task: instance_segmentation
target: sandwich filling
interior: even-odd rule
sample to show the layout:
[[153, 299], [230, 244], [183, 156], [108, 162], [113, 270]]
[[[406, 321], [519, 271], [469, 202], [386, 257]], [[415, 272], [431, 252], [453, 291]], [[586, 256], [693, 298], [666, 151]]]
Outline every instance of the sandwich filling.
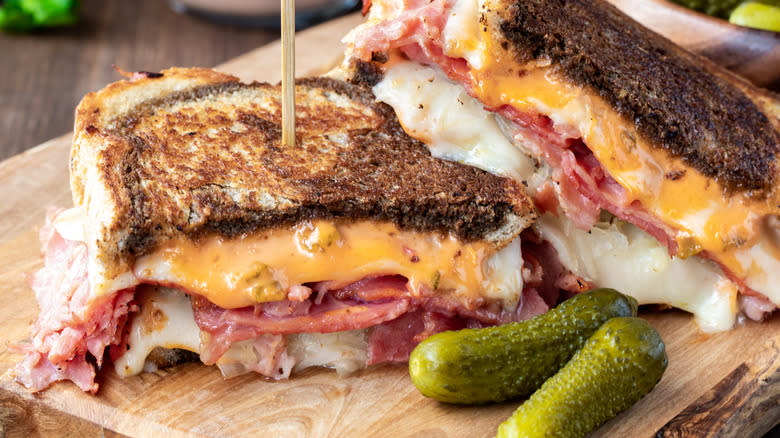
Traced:
[[[684, 286], [678, 295], [661, 290], [654, 294], [641, 293], [634, 284], [625, 289], [645, 303], [665, 303], [694, 312], [704, 331], [731, 328], [737, 308], [736, 289], [743, 291], [741, 302], [746, 314], [759, 318], [780, 304], [780, 254], [777, 241], [778, 191], [759, 197], [749, 191], [728, 192], [720, 183], [664, 150], [653, 147], [640, 132], [599, 95], [566, 79], [548, 59], [519, 64], [501, 38], [500, 24], [487, 2], [472, 0], [420, 2], [372, 2], [368, 21], [347, 36], [352, 56], [368, 61], [380, 52], [390, 59], [383, 64], [384, 78], [373, 88], [377, 97], [395, 108], [405, 129], [419, 139], [435, 139], [432, 153], [525, 181], [538, 207], [550, 213], [536, 226], [542, 236], [550, 239], [560, 254], [576, 255], [573, 228], [564, 236], [560, 219], [552, 219], [561, 212], [581, 230], [604, 229], [602, 210], [654, 237], [671, 257], [665, 263], [695, 265], [710, 273], [705, 284], [690, 285], [702, 299], [693, 299]], [[483, 122], [471, 132], [492, 131], [504, 136], [506, 140], [485, 142], [465, 141], [458, 146], [441, 135], [455, 119], [457, 110], [474, 114], [461, 116]], [[564, 260], [566, 267], [599, 285], [615, 285], [592, 264], [582, 263], [583, 253]], [[695, 254], [716, 264], [687, 259]], [[526, 154], [541, 160], [542, 167], [528, 158], [521, 164]], [[640, 235], [633, 231], [622, 234], [629, 240]], [[508, 153], [509, 144], [517, 145], [516, 154]], [[448, 104], [442, 104], [445, 95], [454, 96]]]
[[82, 224], [77, 209], [52, 213], [41, 233], [46, 266], [29, 278], [42, 309], [25, 361], [16, 369], [17, 379], [33, 390], [41, 390], [57, 380], [71, 380], [84, 390], [96, 392], [95, 372], [108, 353], [119, 376], [129, 376], [155, 368], [154, 354], [158, 348], [187, 350], [198, 355], [205, 364], [216, 364], [227, 378], [252, 371], [277, 379], [289, 377], [291, 371], [312, 366], [328, 366], [347, 373], [371, 364], [406, 360], [415, 344], [426, 337], [442, 330], [501, 324], [542, 314], [558, 301], [560, 289], [578, 292], [589, 285], [553, 263], [549, 247], [529, 241], [522, 246], [520, 236], [501, 249], [481, 241], [464, 241], [451, 234], [405, 231], [390, 223], [306, 221], [290, 229], [233, 237], [205, 237], [197, 241], [174, 240], [137, 260], [131, 271], [122, 275], [135, 279], [129, 287], [97, 297], [89, 291], [87, 247], [78, 234]]

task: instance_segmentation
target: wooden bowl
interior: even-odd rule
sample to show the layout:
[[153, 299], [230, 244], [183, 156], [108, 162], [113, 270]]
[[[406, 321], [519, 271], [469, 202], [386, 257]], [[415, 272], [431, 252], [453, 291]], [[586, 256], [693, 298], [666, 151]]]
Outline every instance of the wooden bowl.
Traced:
[[743, 27], [732, 24], [725, 20], [714, 18], [691, 10], [665, 0], [607, 0], [639, 22], [689, 50], [707, 57], [722, 66], [750, 80], [755, 84], [780, 92], [780, 33]]

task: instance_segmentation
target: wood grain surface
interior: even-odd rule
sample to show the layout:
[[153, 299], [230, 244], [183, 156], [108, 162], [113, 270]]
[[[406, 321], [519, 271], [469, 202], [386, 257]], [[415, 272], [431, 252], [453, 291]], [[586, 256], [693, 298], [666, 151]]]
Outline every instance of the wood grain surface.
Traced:
[[[23, 280], [24, 274], [40, 267], [38, 240], [33, 228], [41, 223], [47, 205], [70, 205], [67, 169], [70, 135], [65, 135], [0, 163], [0, 181], [4, 202], [0, 204], [0, 315], [0, 437], [51, 436], [257, 436], [488, 437], [516, 407], [516, 402], [480, 407], [450, 407], [422, 397], [411, 385], [405, 366], [382, 366], [341, 378], [330, 370], [314, 370], [284, 382], [271, 382], [252, 374], [223, 381], [217, 369], [191, 363], [122, 380], [110, 370], [100, 375], [101, 390], [96, 397], [83, 393], [70, 383], [58, 384], [40, 394], [30, 394], [12, 380], [11, 368], [21, 358], [7, 346], [29, 337], [29, 326], [37, 314], [32, 293]], [[667, 344], [670, 367], [655, 390], [630, 409], [600, 428], [593, 437], [622, 436], [640, 437], [659, 436], [705, 437], [709, 436], [760, 437], [779, 420], [778, 401], [780, 354], [780, 317], [761, 324], [746, 322], [730, 332], [706, 336], [699, 333], [690, 315], [676, 311], [641, 313], [660, 331]], [[339, 36], [360, 19], [354, 15], [301, 33], [297, 42], [298, 71], [302, 74], [339, 60]], [[280, 77], [278, 45], [258, 49], [218, 67], [248, 80], [261, 79], [275, 81]]]

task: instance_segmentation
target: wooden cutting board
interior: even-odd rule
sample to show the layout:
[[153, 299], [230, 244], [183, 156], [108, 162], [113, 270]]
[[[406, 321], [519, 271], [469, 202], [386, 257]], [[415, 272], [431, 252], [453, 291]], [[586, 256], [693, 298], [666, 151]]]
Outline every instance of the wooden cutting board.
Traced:
[[[340, 378], [331, 370], [311, 370], [288, 381], [272, 382], [251, 374], [224, 381], [216, 368], [191, 363], [122, 380], [111, 369], [99, 375], [100, 391], [96, 397], [83, 393], [70, 383], [61, 383], [39, 394], [31, 394], [12, 380], [11, 369], [21, 357], [9, 351], [8, 345], [29, 337], [29, 327], [38, 312], [33, 295], [22, 276], [40, 267], [38, 238], [33, 228], [42, 223], [46, 206], [70, 206], [67, 169], [70, 135], [65, 135], [0, 163], [0, 185], [3, 201], [0, 206], [0, 333], [0, 436], [191, 436], [214, 437], [220, 436], [439, 437], [492, 437], [498, 425], [517, 407], [517, 402], [479, 407], [452, 407], [422, 397], [411, 384], [405, 366], [381, 366]], [[667, 345], [670, 366], [657, 388], [633, 407], [599, 429], [593, 436], [691, 436], [760, 436], [780, 420], [780, 316], [761, 324], [748, 322], [727, 333], [705, 336], [699, 333], [691, 317], [681, 311], [642, 313], [661, 333]], [[361, 19], [355, 15], [301, 33], [297, 42], [298, 73], [317, 72], [338, 62], [340, 55], [339, 37]], [[266, 46], [219, 67], [246, 80], [279, 80], [279, 46]]]

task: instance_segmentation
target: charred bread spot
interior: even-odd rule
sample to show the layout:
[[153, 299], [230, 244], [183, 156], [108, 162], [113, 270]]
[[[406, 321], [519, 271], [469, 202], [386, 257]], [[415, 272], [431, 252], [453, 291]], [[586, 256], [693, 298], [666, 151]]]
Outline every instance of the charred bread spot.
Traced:
[[162, 369], [171, 367], [183, 363], [200, 362], [200, 358], [199, 354], [187, 350], [175, 348], [171, 349], [161, 347], [157, 347], [150, 352], [146, 359], [146, 361], [154, 364], [157, 368]]
[[[780, 136], [768, 117], [729, 75], [714, 72], [705, 61], [687, 52], [630, 19], [611, 5], [599, 0], [596, 8], [591, 0], [554, 1], [550, 0], [532, 0], [522, 2], [512, 1], [501, 11], [500, 30], [508, 48], [519, 62], [524, 63], [536, 60], [551, 60], [559, 73], [573, 82], [601, 96], [625, 119], [636, 125], [640, 134], [656, 145], [718, 183], [728, 192], [745, 192], [752, 196], [761, 197], [772, 191], [776, 181], [776, 158]], [[592, 32], [581, 32], [582, 26], [587, 26]]]
[[383, 74], [381, 67], [376, 63], [382, 63], [387, 61], [380, 61], [366, 62], [355, 59], [351, 60], [350, 70], [351, 76], [348, 80], [351, 84], [362, 85], [372, 87], [382, 80]]
[[389, 59], [387, 53], [381, 52], [372, 52], [371, 61], [376, 62], [382, 64], [386, 63]]
[[260, 117], [254, 114], [241, 111], [237, 111], [239, 123], [258, 129], [267, 135], [268, 141], [272, 142], [281, 139], [282, 130], [280, 124]]
[[140, 71], [137, 74], [144, 77], [153, 79], [156, 78], [160, 78], [164, 76], [163, 73], [158, 72]]

